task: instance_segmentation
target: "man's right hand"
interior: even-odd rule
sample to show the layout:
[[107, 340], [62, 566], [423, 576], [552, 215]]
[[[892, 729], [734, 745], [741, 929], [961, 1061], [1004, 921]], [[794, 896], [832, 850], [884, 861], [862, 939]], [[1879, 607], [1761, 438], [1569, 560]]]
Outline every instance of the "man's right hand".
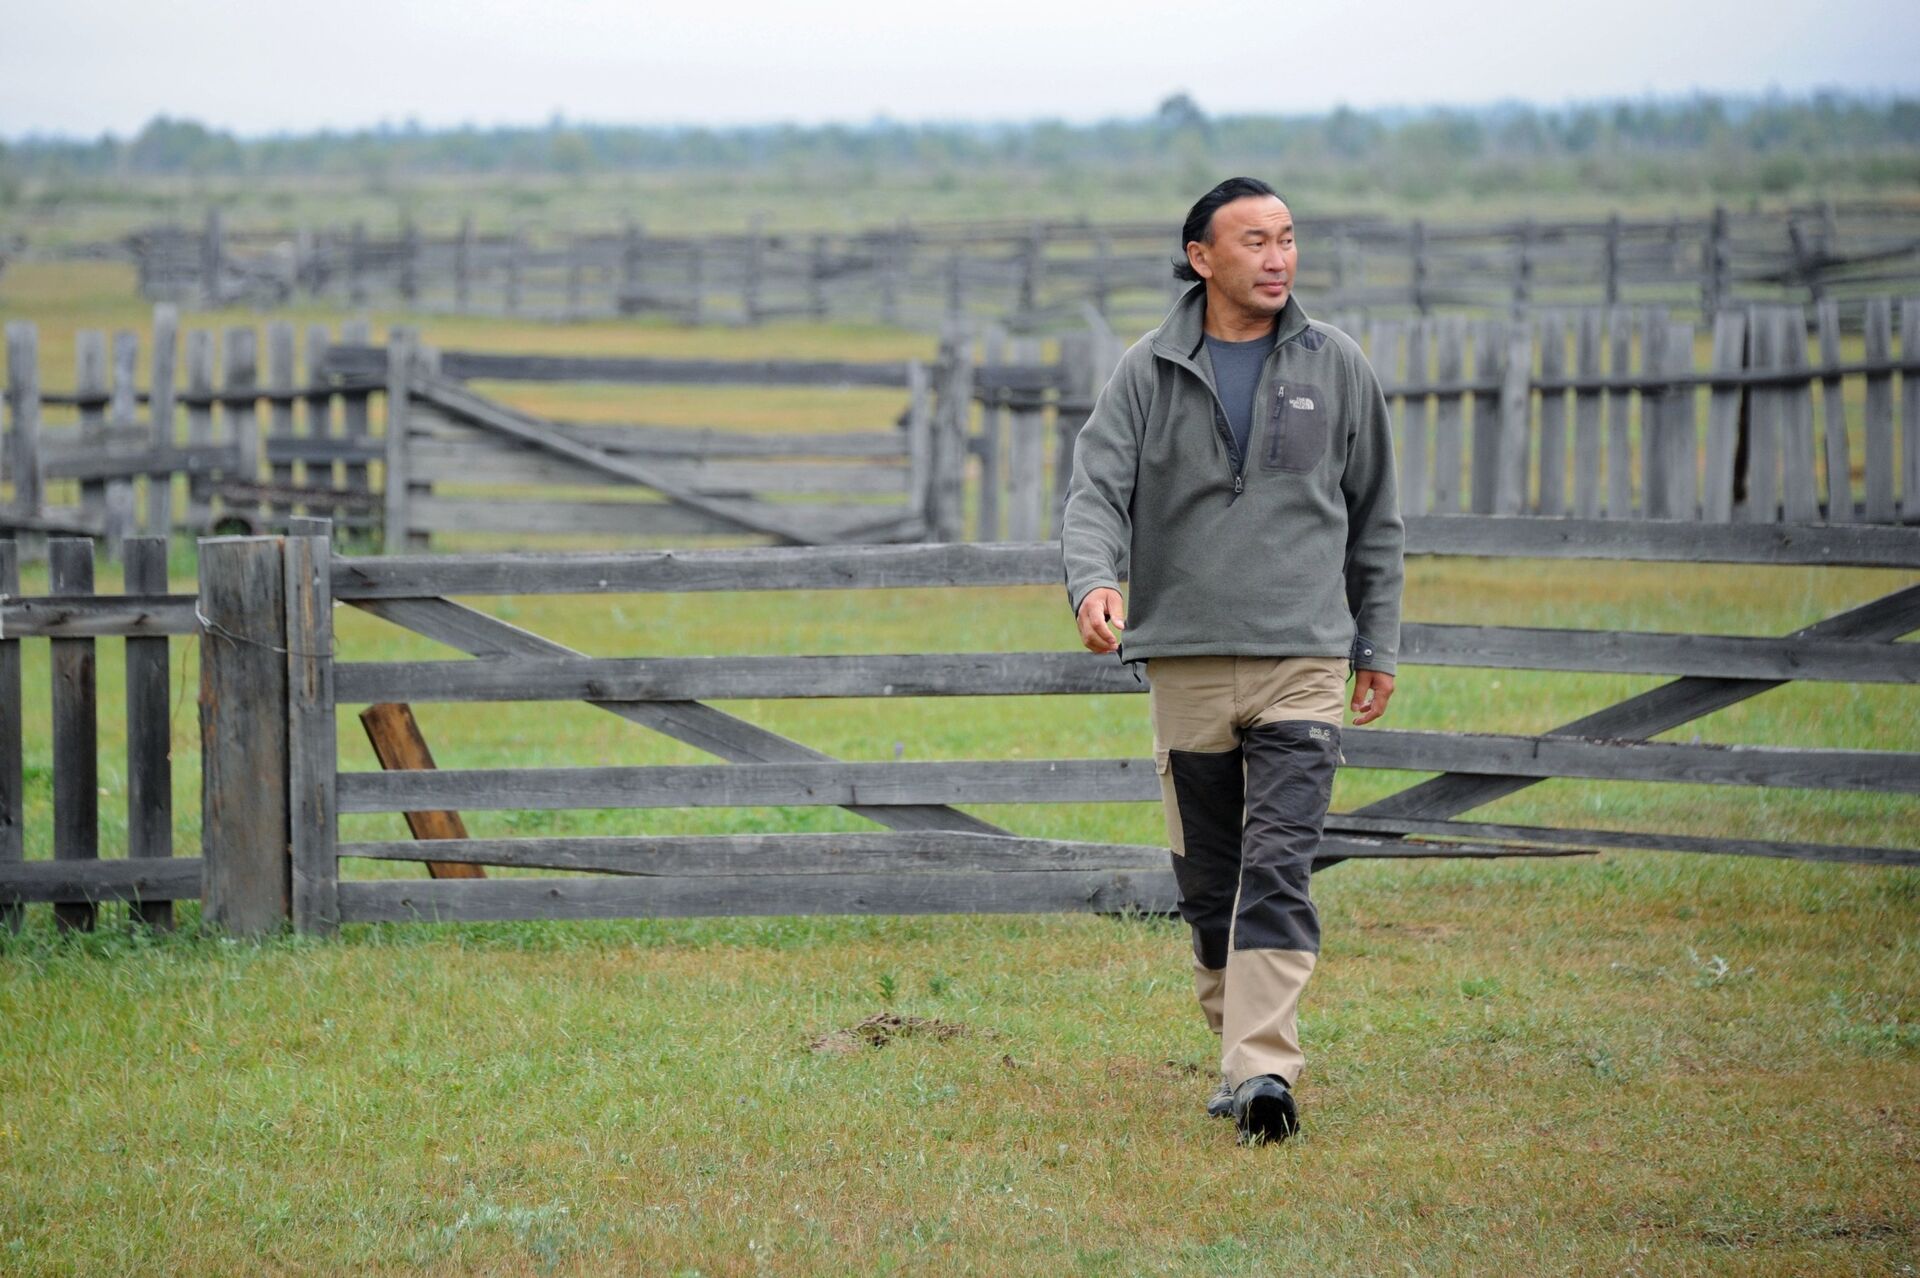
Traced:
[[1095, 653], [1115, 652], [1120, 642], [1118, 633], [1125, 625], [1125, 604], [1119, 592], [1111, 588], [1101, 587], [1090, 591], [1082, 601], [1076, 618], [1084, 647]]

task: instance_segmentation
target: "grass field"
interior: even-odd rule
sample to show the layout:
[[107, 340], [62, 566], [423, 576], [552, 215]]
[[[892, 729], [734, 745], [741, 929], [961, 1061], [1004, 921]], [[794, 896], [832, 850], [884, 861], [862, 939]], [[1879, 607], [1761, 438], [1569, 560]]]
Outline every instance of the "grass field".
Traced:
[[[177, 936], [128, 934], [111, 911], [99, 935], [56, 938], [44, 906], [0, 952], [0, 1272], [757, 1273], [1913, 1273], [1920, 1232], [1920, 872], [1625, 853], [1536, 863], [1344, 864], [1316, 880], [1327, 944], [1304, 1008], [1303, 1136], [1277, 1149], [1243, 1150], [1201, 1111], [1214, 1061], [1189, 991], [1184, 930], [1163, 920], [1068, 917], [833, 919], [349, 928], [338, 941], [238, 943], [199, 933], [191, 907]], [[496, 614], [597, 655], [1067, 649], [1074, 641], [1056, 589], [489, 600]], [[1866, 571], [1422, 560], [1409, 565], [1410, 620], [1767, 634], [1785, 632], [1909, 583], [1912, 575]], [[733, 704], [726, 708], [826, 751], [858, 760], [1141, 755], [1147, 748], [1144, 700], [1109, 697]], [[1481, 810], [1489, 819], [1912, 846], [1920, 802], [1861, 794], [1548, 782]], [[701, 757], [586, 707], [423, 706], [420, 722], [443, 767], [692, 761]], [[1654, 679], [1408, 668], [1386, 725], [1536, 732], [1657, 683]], [[1783, 687], [1669, 735], [1681, 740], [1920, 750], [1920, 693], [1909, 687]], [[611, 325], [558, 329], [428, 321], [428, 340], [531, 349], [899, 357], [925, 339], [858, 330], [719, 333]], [[471, 814], [476, 834], [857, 828], [835, 809]], [[1142, 842], [1160, 837], [1152, 805], [1037, 806], [980, 811], [1021, 832]], [[25, 642], [29, 857], [49, 855], [51, 757], [45, 644]], [[197, 846], [196, 649], [178, 642], [174, 757], [181, 854]], [[143, 321], [143, 315], [71, 276], [34, 283], [43, 333]], [[124, 848], [124, 737], [111, 709], [101, 722], [103, 849]], [[444, 654], [345, 609], [338, 630], [346, 660]], [[813, 1046], [881, 1011], [955, 1026], [845, 1053]], [[829, 406], [774, 401], [734, 405], [737, 425], [827, 422]], [[1349, 809], [1416, 778], [1351, 771], [1334, 800]], [[100, 642], [102, 704], [120, 704], [120, 646]], [[339, 729], [343, 767], [372, 766], [350, 711]], [[403, 837], [397, 817], [348, 819], [346, 837]], [[408, 865], [352, 863], [349, 874], [420, 874]], [[610, 390], [574, 405], [584, 415], [618, 411]]]

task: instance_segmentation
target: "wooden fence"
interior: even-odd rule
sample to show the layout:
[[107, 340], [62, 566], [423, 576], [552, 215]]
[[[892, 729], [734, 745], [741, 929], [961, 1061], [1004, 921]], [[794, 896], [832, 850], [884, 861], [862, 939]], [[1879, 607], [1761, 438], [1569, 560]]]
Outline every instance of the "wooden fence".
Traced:
[[[388, 412], [384, 454], [385, 539], [388, 549], [424, 548], [434, 533], [559, 534], [673, 539], [749, 535], [790, 543], [918, 540], [927, 536], [935, 467], [931, 373], [923, 362], [734, 361], [513, 355], [420, 349], [405, 335], [389, 347], [335, 347], [326, 354], [327, 370], [352, 378], [385, 373]], [[471, 379], [492, 383], [577, 381], [638, 386], [873, 388], [901, 391], [907, 400], [896, 421], [878, 430], [758, 433], [673, 426], [568, 422], [539, 417], [470, 389]], [[555, 490], [585, 487], [585, 498]]]
[[[203, 892], [205, 918], [241, 933], [282, 925], [322, 934], [345, 922], [737, 914], [1170, 910], [1175, 896], [1164, 848], [1026, 837], [958, 809], [955, 804], [1158, 802], [1154, 763], [1146, 758], [844, 762], [707, 704], [722, 699], [1138, 694], [1145, 688], [1112, 658], [1061, 652], [595, 659], [453, 601], [453, 597], [1058, 585], [1058, 546], [1044, 544], [763, 548], [623, 554], [355, 557], [334, 555], [323, 531], [296, 535], [203, 541], [198, 596], [89, 597], [78, 571], [92, 556], [82, 542], [57, 542], [56, 598], [0, 600], [0, 677], [15, 719], [0, 726], [0, 904], [55, 901], [82, 927], [92, 901], [120, 897], [148, 904]], [[1401, 648], [1406, 664], [1650, 674], [1670, 682], [1533, 736], [1350, 728], [1342, 745], [1349, 766], [1437, 773], [1433, 778], [1329, 821], [1323, 864], [1353, 857], [1529, 856], [1637, 848], [1914, 866], [1920, 849], [1502, 824], [1461, 818], [1475, 808], [1551, 777], [1920, 794], [1920, 753], [1654, 742], [1649, 738], [1792, 681], [1920, 682], [1920, 646], [1895, 642], [1920, 628], [1920, 586], [1910, 586], [1782, 637], [1667, 634], [1408, 623]], [[167, 858], [161, 805], [121, 860], [98, 858], [89, 680], [91, 636], [123, 633], [150, 645], [189, 630], [201, 634], [202, 859]], [[429, 701], [585, 703], [718, 757], [718, 765], [369, 771], [341, 768], [336, 717], [341, 705]], [[1409, 553], [1920, 568], [1920, 529], [1866, 526], [1688, 527], [1677, 524], [1420, 515], [1409, 520]], [[882, 826], [872, 833], [436, 839], [434, 861], [602, 873], [598, 876], [363, 881], [340, 876], [341, 858], [426, 860], [413, 840], [342, 840], [340, 815], [444, 810], [778, 806], [835, 805]], [[23, 862], [18, 643], [36, 635], [56, 643], [55, 861]], [[340, 649], [332, 622], [336, 603], [359, 609], [478, 660], [368, 662]], [[164, 646], [142, 648], [141, 732], [145, 741], [165, 715]], [[148, 797], [165, 795], [164, 754], [146, 745], [134, 766]]]
[[[263, 379], [261, 331], [249, 325], [182, 331], [174, 306], [156, 306], [148, 341], [146, 385], [137, 383], [142, 337], [132, 331], [77, 333], [72, 390], [48, 390], [40, 365], [38, 328], [26, 320], [7, 324], [6, 438], [0, 441], [0, 472], [6, 491], [0, 503], [0, 527], [24, 536], [23, 549], [43, 551], [36, 534], [103, 536], [112, 548], [139, 530], [160, 537], [180, 529], [201, 534], [220, 526], [252, 532], [298, 508], [333, 517], [342, 528], [372, 527], [379, 497], [370, 484], [368, 462], [380, 456], [370, 404], [385, 383], [321, 373], [324, 352], [338, 342], [366, 342], [371, 330], [365, 321], [308, 325], [303, 334], [284, 321], [267, 325]], [[58, 485], [77, 489], [64, 503]]]
[[[383, 529], [390, 550], [422, 549], [433, 536], [491, 533], [534, 545], [552, 535], [649, 540], [752, 536], [781, 542], [1031, 540], [1057, 536], [1074, 439], [1121, 350], [1102, 324], [1047, 342], [990, 328], [979, 338], [949, 338], [932, 362], [758, 362], [533, 356], [424, 348], [408, 329], [373, 347], [365, 323], [309, 327], [300, 364], [291, 325], [267, 326], [268, 378], [258, 377], [259, 333], [240, 325], [222, 335], [224, 377], [215, 385], [214, 332], [186, 334], [186, 387], [176, 387], [177, 317], [157, 308], [147, 390], [136, 385], [137, 335], [107, 335], [80, 334], [73, 392], [44, 390], [33, 324], [9, 324], [6, 436], [0, 443], [0, 524], [27, 539], [50, 532], [104, 535], [111, 546], [135, 530], [257, 531], [298, 515], [332, 517], [342, 528]], [[1835, 303], [1720, 312], [1702, 362], [1699, 329], [1657, 308], [1545, 312], [1517, 322], [1448, 316], [1400, 321], [1335, 316], [1367, 349], [1393, 405], [1402, 507], [1410, 514], [1480, 513], [1721, 522], [1920, 523], [1920, 298], [1867, 300], [1856, 348]], [[656, 423], [613, 425], [552, 420], [473, 390], [472, 381], [608, 381], [638, 386], [847, 387], [898, 391], [903, 405], [890, 425], [825, 433], [731, 432]], [[72, 413], [70, 425], [43, 421], [47, 408]]]
[[[198, 857], [174, 857], [169, 637], [197, 634], [194, 598], [169, 594], [165, 539], [132, 537], [123, 544], [125, 594], [94, 595], [95, 549], [90, 539], [55, 537], [47, 543], [50, 597], [22, 598], [17, 543], [0, 540], [0, 923], [18, 929], [26, 902], [54, 902], [55, 919], [62, 928], [91, 929], [100, 900], [127, 900], [133, 917], [154, 926], [171, 926], [173, 900], [200, 898], [203, 863]], [[51, 860], [24, 861], [27, 796], [23, 735], [22, 639], [45, 639], [49, 645], [52, 776]], [[126, 845], [122, 856], [101, 858], [96, 639], [124, 637], [126, 757]]]
[[[1000, 319], [1022, 328], [1078, 322], [1089, 306], [1124, 330], [1152, 323], [1177, 289], [1168, 269], [1177, 247], [1177, 220], [1102, 224], [1066, 221], [895, 224], [842, 233], [782, 232], [758, 222], [744, 234], [663, 236], [647, 233], [638, 222], [561, 236], [478, 232], [471, 216], [431, 234], [410, 221], [382, 236], [362, 225], [314, 230], [228, 230], [216, 210], [200, 228], [154, 227], [130, 239], [144, 297], [190, 304], [273, 303], [298, 299], [562, 319], [658, 313], [686, 323], [755, 323], [778, 318], [835, 319], [945, 329], [960, 320]], [[1662, 305], [1711, 321], [1719, 311], [1752, 303], [1838, 303], [1851, 326], [1863, 298], [1920, 283], [1920, 207], [1858, 203], [1745, 214], [1719, 209], [1704, 217], [1444, 224], [1296, 210], [1303, 226], [1302, 289], [1329, 309], [1396, 317], [1462, 310], [1499, 313], [1542, 307]]]

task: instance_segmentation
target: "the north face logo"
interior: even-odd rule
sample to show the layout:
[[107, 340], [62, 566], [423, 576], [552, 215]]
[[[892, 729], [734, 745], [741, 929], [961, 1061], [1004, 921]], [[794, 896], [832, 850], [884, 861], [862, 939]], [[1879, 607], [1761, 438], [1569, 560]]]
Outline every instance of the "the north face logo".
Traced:
[[1314, 409], [1315, 405], [1314, 401], [1310, 398], [1302, 396], [1295, 396], [1288, 401], [1290, 407], [1296, 410], [1305, 411], [1310, 411]]

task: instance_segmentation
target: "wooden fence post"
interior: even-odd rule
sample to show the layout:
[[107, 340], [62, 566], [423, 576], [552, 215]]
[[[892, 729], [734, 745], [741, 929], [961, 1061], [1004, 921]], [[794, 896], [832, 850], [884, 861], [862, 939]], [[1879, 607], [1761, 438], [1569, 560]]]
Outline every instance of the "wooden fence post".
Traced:
[[946, 318], [949, 327], [958, 328], [965, 323], [964, 270], [962, 254], [956, 249], [949, 253], [946, 265]]
[[[1823, 420], [1827, 485], [1826, 522], [1853, 522], [1857, 517], [1852, 496], [1850, 455], [1841, 377], [1829, 374], [1822, 377], [1823, 397]], [[1838, 304], [1830, 299], [1819, 305], [1817, 317], [1822, 371], [1836, 368], [1841, 362], [1841, 340]]]
[[911, 360], [907, 365], [909, 402], [906, 424], [908, 460], [907, 505], [909, 513], [918, 523], [918, 529], [912, 535], [924, 541], [931, 526], [931, 479], [932, 433], [937, 412], [932, 375], [923, 361]]
[[408, 443], [410, 408], [410, 387], [413, 371], [415, 340], [411, 328], [395, 327], [389, 331], [386, 404], [383, 543], [386, 554], [404, 553], [408, 549], [410, 529]]
[[1651, 308], [1643, 315], [1641, 325], [1641, 373], [1650, 388], [1642, 392], [1640, 399], [1640, 440], [1641, 510], [1644, 517], [1656, 519], [1668, 518], [1662, 448], [1668, 417], [1665, 405], [1669, 388], [1660, 382], [1665, 371], [1669, 321], [1665, 308]]
[[[1469, 483], [1470, 511], [1477, 514], [1491, 514], [1495, 507], [1502, 417], [1500, 393], [1476, 391], [1474, 395]], [[1504, 389], [1508, 331], [1503, 322], [1488, 320], [1477, 325], [1475, 336], [1475, 377], [1480, 382], [1500, 380]]]
[[643, 261], [643, 231], [640, 224], [629, 218], [623, 228], [620, 283], [620, 298], [615, 310], [617, 314], [627, 314], [638, 309]]
[[[291, 396], [295, 370], [295, 341], [292, 324], [276, 320], [268, 326], [268, 388], [271, 393], [268, 408], [268, 428], [266, 436], [269, 446], [275, 441], [290, 441], [294, 433], [294, 407]], [[275, 486], [292, 487], [295, 479], [293, 463], [289, 461], [270, 461], [270, 472]], [[294, 512], [291, 500], [276, 497], [270, 505], [275, 516], [283, 520]]]
[[[1608, 391], [1607, 494], [1605, 517], [1612, 519], [1630, 519], [1634, 512], [1632, 455], [1630, 433], [1633, 391], [1621, 388]], [[1632, 313], [1627, 307], [1613, 307], [1608, 316], [1609, 372], [1614, 379], [1630, 377], [1632, 370]]]
[[[1043, 493], [1046, 447], [1043, 393], [1036, 390], [1014, 390], [1011, 395], [1007, 455], [1007, 538], [1013, 542], [1042, 541], [1046, 524]], [[1038, 338], [1023, 337], [1012, 340], [1010, 363], [1019, 366], [1039, 365], [1042, 347]], [[1063, 396], [1072, 393], [1063, 382], [1057, 393]]]
[[221, 211], [216, 207], [209, 209], [206, 217], [201, 246], [201, 267], [203, 306], [218, 307], [223, 301], [222, 269], [224, 253], [224, 237]]
[[[94, 402], [82, 402], [77, 407], [78, 441], [90, 454], [105, 453], [106, 421], [105, 405], [98, 401], [108, 393], [106, 334], [99, 330], [83, 330], [75, 334], [75, 370], [74, 381], [76, 396]], [[81, 509], [92, 525], [104, 530], [107, 522], [105, 480], [90, 478], [80, 480], [79, 487]]]
[[1776, 313], [1776, 350], [1780, 367], [1786, 371], [1806, 374], [1806, 381], [1783, 388], [1779, 396], [1781, 406], [1782, 512], [1784, 522], [1813, 523], [1820, 520], [1815, 454], [1812, 386], [1813, 376], [1808, 370], [1807, 349], [1808, 331], [1803, 308], [1797, 305], [1781, 307]]
[[[130, 330], [115, 331], [112, 347], [107, 452], [133, 445], [133, 437], [138, 435], [138, 393], [136, 385], [139, 341], [137, 333]], [[107, 479], [105, 488], [106, 545], [109, 558], [118, 559], [124, 539], [137, 530], [136, 488], [132, 474]]]
[[[1598, 388], [1587, 387], [1576, 391], [1574, 403], [1574, 440], [1572, 458], [1574, 487], [1572, 513], [1580, 519], [1598, 519], [1602, 505], [1602, 444], [1601, 427], [1602, 393]], [[1575, 367], [1577, 376], [1583, 381], [1596, 381], [1601, 375], [1601, 312], [1593, 307], [1580, 312], [1575, 341]]]
[[[165, 636], [127, 638], [124, 642], [125, 694], [127, 736], [127, 855], [132, 858], [164, 858], [173, 856], [172, 825], [171, 710], [169, 679], [169, 641]], [[153, 595], [168, 594], [167, 537], [129, 537], [123, 548], [125, 594]], [[171, 900], [133, 902], [130, 908], [133, 917], [155, 928], [171, 929], [174, 919]]]
[[[1078, 434], [1090, 415], [1092, 401], [1104, 383], [1095, 355], [1096, 334], [1091, 332], [1070, 332], [1060, 338], [1061, 384], [1056, 393], [1052, 492], [1048, 508], [1048, 535], [1056, 539], [1062, 535], [1066, 495], [1071, 481], [1072, 461]], [[1079, 401], [1085, 406], [1068, 406], [1068, 401]]]
[[[1664, 499], [1666, 518], [1679, 520], [1698, 520], [1701, 512], [1697, 491], [1699, 440], [1696, 387], [1679, 382], [1668, 389], [1664, 401], [1662, 476], [1665, 488]], [[1666, 346], [1666, 373], [1679, 379], [1692, 376], [1695, 326], [1689, 322], [1670, 322]], [[1807, 480], [1810, 491], [1813, 477], [1809, 469]]]
[[825, 288], [825, 282], [828, 270], [827, 239], [824, 235], [816, 235], [811, 238], [807, 274], [808, 308], [810, 316], [817, 321], [824, 321], [829, 314]]
[[357, 221], [352, 224], [349, 237], [346, 267], [348, 304], [355, 306], [365, 305], [367, 298], [363, 270], [366, 236], [364, 222]]
[[1021, 254], [1016, 313], [1019, 321], [1027, 322], [1037, 309], [1045, 241], [1043, 228], [1037, 223], [1031, 227]]
[[1424, 220], [1415, 219], [1411, 226], [1410, 243], [1410, 258], [1411, 304], [1417, 314], [1424, 316], [1428, 311], [1427, 286], [1429, 269], [1426, 251], [1426, 229]]
[[524, 236], [522, 230], [516, 227], [511, 234], [508, 245], [505, 278], [505, 310], [510, 315], [518, 312], [521, 306], [524, 263]]
[[[306, 327], [304, 343], [305, 384], [311, 392], [304, 401], [305, 432], [308, 438], [319, 441], [337, 437], [332, 394], [315, 389], [327, 384], [322, 371], [330, 336], [326, 324], [314, 323]], [[336, 469], [333, 463], [308, 460], [302, 464], [300, 479], [306, 486], [336, 488]]]
[[202, 618], [200, 701], [203, 778], [203, 920], [240, 936], [276, 929], [289, 918], [291, 891], [288, 803], [288, 647], [282, 539], [272, 537], [209, 538], [200, 542], [198, 609]]
[[[337, 741], [335, 719], [330, 537], [324, 534], [289, 536], [285, 543], [285, 619], [288, 701], [288, 799], [291, 918], [296, 932], [331, 934], [339, 924], [336, 791]], [[324, 523], [302, 520], [303, 525]]]
[[419, 291], [419, 259], [421, 248], [420, 238], [416, 224], [410, 215], [403, 220], [401, 239], [401, 256], [398, 280], [398, 289], [403, 306], [410, 309], [417, 300]]
[[1430, 399], [1424, 388], [1429, 385], [1428, 333], [1431, 324], [1417, 320], [1408, 329], [1406, 338], [1405, 369], [1400, 384], [1421, 389], [1401, 397], [1400, 425], [1398, 449], [1400, 505], [1405, 515], [1426, 515], [1429, 508], [1429, 445]]
[[[178, 311], [176, 306], [164, 303], [155, 306], [153, 313], [149, 405], [152, 444], [157, 448], [171, 450], [175, 447], [176, 385], [176, 364], [178, 352]], [[145, 530], [151, 535], [165, 539], [171, 535], [173, 514], [173, 476], [169, 473], [149, 476]]]
[[1534, 345], [1530, 324], [1517, 321], [1509, 334], [1503, 383], [1500, 395], [1500, 427], [1497, 478], [1493, 513], [1505, 515], [1523, 514], [1527, 506], [1528, 463], [1530, 447], [1533, 358]]
[[[1461, 509], [1463, 452], [1464, 448], [1464, 397], [1460, 392], [1438, 396], [1434, 426], [1434, 461], [1432, 475], [1432, 509], [1443, 514], [1459, 513]], [[1448, 316], [1437, 322], [1438, 346], [1436, 358], [1436, 380], [1443, 385], [1459, 384], [1463, 379], [1466, 338], [1464, 317]]]
[[[366, 444], [371, 438], [369, 403], [371, 392], [360, 391], [341, 395], [341, 431], [344, 438], [353, 444]], [[340, 325], [340, 341], [348, 345], [369, 345], [372, 341], [371, 325], [366, 319], [350, 319]], [[365, 461], [351, 461], [344, 466], [345, 486], [350, 493], [363, 494], [370, 492], [368, 465]]]
[[933, 422], [929, 488], [929, 537], [936, 542], [957, 542], [963, 538], [964, 492], [966, 457], [966, 432], [971, 415], [972, 365], [964, 343], [957, 335], [950, 335], [941, 345], [940, 391]]
[[703, 243], [697, 242], [692, 245], [688, 255], [688, 290], [687, 323], [696, 327], [703, 324], [705, 319], [706, 267], [705, 247]]
[[[1745, 395], [1740, 385], [1713, 386], [1709, 398], [1705, 467], [1702, 488], [1702, 518], [1708, 522], [1725, 523], [1733, 518], [1741, 408]], [[1743, 368], [1746, 338], [1746, 315], [1738, 309], [1723, 309], [1714, 318], [1712, 369], [1716, 373], [1739, 373]]]
[[[44, 485], [39, 440], [41, 402], [38, 363], [38, 327], [30, 321], [12, 321], [5, 326], [9, 378], [6, 390], [9, 451], [3, 462], [14, 486], [14, 504], [29, 516], [43, 513]], [[16, 543], [22, 553], [33, 556], [42, 550], [43, 539], [40, 533], [21, 532]]]
[[[1896, 513], [1894, 457], [1894, 429], [1891, 373], [1868, 374], [1865, 380], [1863, 465], [1865, 517], [1868, 522], [1892, 522]], [[1871, 364], [1886, 364], [1892, 360], [1891, 303], [1886, 297], [1868, 300], [1864, 323], [1864, 358]], [[1905, 336], [1906, 348], [1920, 354], [1920, 331]], [[1910, 511], [1920, 506], [1920, 492], [1909, 489], [1905, 500]], [[1920, 379], [1908, 377], [1909, 384]]]
[[[209, 330], [195, 328], [187, 333], [185, 343], [187, 390], [187, 437], [190, 445], [210, 445], [216, 441], [213, 407], [215, 357], [213, 335]], [[212, 528], [212, 503], [210, 477], [204, 474], [189, 475], [187, 525], [194, 532], [203, 534]]]
[[[1774, 385], [1755, 385], [1750, 391], [1746, 451], [1744, 516], [1747, 522], [1773, 523], [1779, 519], [1778, 427], [1781, 393]], [[1756, 305], [1748, 308], [1750, 367], [1759, 372], [1773, 372], [1776, 367], [1776, 347], [1777, 327], [1770, 309]]]
[[1731, 303], [1729, 284], [1730, 270], [1730, 226], [1728, 212], [1724, 206], [1716, 204], [1711, 217], [1707, 239], [1704, 247], [1702, 311], [1705, 318], [1709, 319]]
[[1617, 211], [1610, 214], [1606, 225], [1603, 266], [1605, 286], [1604, 304], [1611, 309], [1620, 302], [1620, 257], [1622, 221]]
[[[50, 664], [52, 681], [54, 860], [95, 860], [98, 856], [98, 803], [95, 639], [89, 637], [50, 639]], [[49, 542], [49, 588], [57, 595], [91, 595], [94, 588], [94, 544], [90, 538], [51, 538]], [[94, 904], [68, 902], [55, 905], [55, 917], [61, 929], [92, 930], [97, 916]]]
[[742, 287], [742, 303], [746, 324], [759, 325], [763, 318], [763, 281], [767, 259], [767, 245], [763, 215], [754, 214], [747, 234], [745, 275]]
[[[976, 512], [976, 537], [982, 541], [998, 541], [1003, 537], [1002, 516], [1005, 505], [1006, 416], [1003, 391], [994, 391], [991, 399], [981, 402], [981, 429], [976, 441], [981, 475]], [[982, 364], [989, 367], [1007, 363], [1008, 336], [1002, 328], [994, 324], [987, 329], [982, 340]]]
[[[260, 483], [260, 419], [257, 400], [251, 396], [258, 384], [258, 334], [251, 326], [229, 326], [224, 333], [224, 366], [222, 384], [222, 416], [227, 425], [227, 434], [235, 449], [241, 482], [252, 487]], [[249, 496], [237, 503], [237, 508], [251, 527], [257, 518], [260, 506]]]
[[[1920, 519], [1920, 372], [1908, 371], [1902, 374], [1903, 482], [1901, 501], [1905, 520], [1910, 523]], [[1920, 297], [1908, 297], [1901, 302], [1901, 338], [1903, 359], [1910, 370], [1920, 365]]]
[[584, 265], [580, 237], [576, 234], [569, 234], [565, 241], [564, 255], [566, 267], [565, 280], [565, 305], [564, 318], [569, 321], [576, 321], [582, 317], [584, 278]]
[[[1567, 396], [1563, 390], [1542, 390], [1540, 397], [1540, 422], [1538, 430], [1538, 453], [1539, 483], [1537, 511], [1542, 516], [1560, 516], [1567, 513], [1566, 491], [1567, 459]], [[1566, 332], [1559, 314], [1550, 313], [1542, 317], [1539, 327], [1540, 353], [1540, 372], [1543, 379], [1563, 379], [1566, 366]]]
[[456, 243], [454, 260], [455, 310], [461, 313], [467, 313], [471, 307], [471, 286], [474, 262], [475, 230], [472, 214], [465, 214], [461, 220]]
[[900, 296], [905, 255], [907, 251], [907, 222], [903, 219], [894, 234], [884, 239], [881, 245], [881, 265], [879, 323], [896, 327], [900, 321]]
[[[0, 633], [0, 867], [24, 861], [24, 770], [20, 641]], [[10, 597], [19, 595], [19, 547], [13, 540], [0, 540], [0, 596]], [[0, 904], [0, 926], [17, 933], [23, 921], [23, 910], [17, 905]]]

